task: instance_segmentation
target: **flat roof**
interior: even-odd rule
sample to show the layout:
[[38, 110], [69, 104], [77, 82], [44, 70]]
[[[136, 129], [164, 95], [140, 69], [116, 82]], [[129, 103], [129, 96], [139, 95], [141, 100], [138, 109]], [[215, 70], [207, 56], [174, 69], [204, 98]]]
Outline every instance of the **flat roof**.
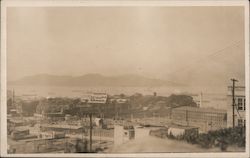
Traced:
[[24, 123], [26, 121], [21, 120], [13, 119], [10, 118], [9, 121], [15, 123]]
[[17, 126], [19, 127], [15, 127], [14, 131], [24, 131], [29, 130], [30, 127], [28, 126]]
[[56, 128], [71, 129], [79, 129], [83, 127], [81, 126], [72, 125], [62, 124], [44, 124], [40, 126], [42, 126], [43, 127], [52, 128]]

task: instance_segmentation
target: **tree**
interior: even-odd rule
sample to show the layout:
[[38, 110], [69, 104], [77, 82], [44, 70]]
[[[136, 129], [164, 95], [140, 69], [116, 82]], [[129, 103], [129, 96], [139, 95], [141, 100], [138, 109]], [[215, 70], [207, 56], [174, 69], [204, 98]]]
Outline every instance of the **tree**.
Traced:
[[172, 94], [174, 95], [169, 96], [166, 101], [167, 102], [167, 106], [173, 107], [178, 106], [186, 106], [197, 107], [197, 105], [194, 101], [192, 97], [187, 95], [176, 95]]
[[125, 94], [121, 93], [120, 96], [122, 98], [126, 97], [125, 96]]
[[20, 103], [22, 106], [22, 110], [24, 114], [28, 115], [32, 115], [36, 112], [37, 104], [38, 106], [38, 101], [34, 100], [36, 101], [32, 101], [26, 102], [28, 101], [23, 101]]

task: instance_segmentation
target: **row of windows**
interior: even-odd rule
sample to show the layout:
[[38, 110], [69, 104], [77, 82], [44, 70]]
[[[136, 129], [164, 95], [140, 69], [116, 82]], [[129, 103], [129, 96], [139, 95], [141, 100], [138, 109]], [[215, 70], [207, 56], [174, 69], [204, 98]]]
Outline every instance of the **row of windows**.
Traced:
[[246, 102], [244, 97], [244, 99], [242, 98], [238, 98], [237, 101], [238, 104], [237, 105], [238, 110], [245, 110], [245, 108]]
[[238, 119], [238, 126], [244, 126], [244, 128], [246, 124], [246, 120], [240, 119]]
[[[221, 121], [225, 121], [226, 119], [226, 114], [224, 113], [219, 113], [203, 112], [189, 111], [181, 110], [177, 110], [172, 113], [172, 118], [175, 119], [179, 118], [180, 119], [187, 119], [192, 120], [190, 119], [206, 120]], [[186, 118], [187, 117], [189, 118]]]
[[211, 121], [222, 122], [226, 121], [226, 117], [225, 116], [223, 117], [210, 117], [202, 116], [188, 115], [189, 116], [177, 114], [173, 114], [172, 117], [172, 119], [176, 119], [187, 120], [192, 120], [207, 121]]

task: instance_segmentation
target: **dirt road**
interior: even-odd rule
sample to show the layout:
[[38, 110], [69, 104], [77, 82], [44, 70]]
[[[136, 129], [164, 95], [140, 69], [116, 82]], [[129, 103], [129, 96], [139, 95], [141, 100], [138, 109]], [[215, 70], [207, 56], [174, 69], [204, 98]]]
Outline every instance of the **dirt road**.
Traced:
[[116, 153], [133, 153], [152, 152], [220, 152], [220, 149], [216, 148], [217, 149], [205, 149], [201, 148], [197, 145], [188, 144], [188, 143], [182, 141], [178, 141], [174, 140], [157, 138], [152, 136], [150, 136], [143, 138], [129, 141], [121, 145], [117, 146], [115, 146], [107, 152]]

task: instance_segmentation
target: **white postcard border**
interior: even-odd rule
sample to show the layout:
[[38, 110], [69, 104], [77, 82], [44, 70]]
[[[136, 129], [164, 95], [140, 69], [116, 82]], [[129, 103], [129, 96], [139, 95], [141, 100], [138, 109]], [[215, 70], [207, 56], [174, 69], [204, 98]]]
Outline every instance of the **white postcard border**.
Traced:
[[[1, 132], [1, 156], [16, 157], [249, 157], [249, 96], [249, 79], [250, 81], [249, 74], [249, 21], [249, 3], [247, 0], [243, 0], [235, 1], [237, 0], [219, 1], [204, 1], [200, 0], [194, 1], [154, 1], [150, 0], [146, 1], [142, 1], [138, 0], [134, 1], [104, 1], [106, 0], [99, 1], [77, 0], [36, 0], [2, 0], [1, 3]], [[65, 6], [69, 7], [80, 6], [98, 6], [102, 7], [111, 6], [173, 6], [243, 6], [245, 9], [245, 67], [246, 101], [247, 108], [246, 109], [247, 116], [246, 121], [247, 126], [246, 127], [246, 152], [231, 152], [209, 153], [164, 153], [124, 154], [76, 154], [78, 153], [70, 154], [11, 154], [7, 154], [7, 121], [6, 92], [7, 88], [6, 81], [7, 72], [6, 67], [7, 62], [6, 45], [6, 15], [7, 7], [47, 7], [45, 6], [56, 7], [61, 7]]]

